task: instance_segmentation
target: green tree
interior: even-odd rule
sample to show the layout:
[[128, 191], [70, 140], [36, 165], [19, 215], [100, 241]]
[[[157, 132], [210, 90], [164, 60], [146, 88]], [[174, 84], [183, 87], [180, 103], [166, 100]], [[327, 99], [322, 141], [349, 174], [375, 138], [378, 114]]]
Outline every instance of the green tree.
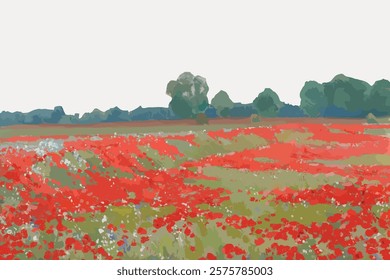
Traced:
[[345, 76], [341, 74], [335, 77], [329, 82], [324, 84], [324, 92], [328, 102], [328, 106], [326, 116], [337, 117], [362, 117], [365, 115], [364, 108], [366, 108], [365, 100], [369, 92], [370, 86], [369, 84], [363, 81]]
[[200, 113], [204, 112], [209, 104], [208, 101], [207, 95], [209, 88], [207, 84], [206, 79], [200, 76], [194, 76], [191, 72], [186, 72], [181, 74], [176, 81], [172, 80], [167, 84], [166, 94], [170, 96], [172, 99], [169, 105], [174, 113], [178, 116], [182, 118], [194, 118]]
[[234, 103], [233, 102], [225, 91], [222, 90], [218, 92], [211, 101], [211, 105], [216, 109], [218, 115], [222, 117], [227, 117], [229, 114], [230, 109], [234, 107]]
[[259, 93], [259, 95], [254, 99], [253, 104], [258, 111], [261, 116], [266, 117], [276, 117], [279, 111], [279, 109], [283, 107], [283, 103], [280, 100], [278, 96], [272, 89], [268, 88], [266, 88], [263, 92]]
[[379, 116], [384, 115], [390, 115], [390, 82], [387, 80], [383, 79], [383, 80], [376, 81], [372, 87], [367, 98], [367, 111], [372, 112]]
[[315, 81], [309, 81], [305, 83], [305, 84], [300, 93], [301, 103], [300, 101], [300, 106], [303, 111], [307, 116], [312, 117], [318, 117], [323, 115], [325, 110], [328, 106], [328, 102], [324, 92], [324, 86]]

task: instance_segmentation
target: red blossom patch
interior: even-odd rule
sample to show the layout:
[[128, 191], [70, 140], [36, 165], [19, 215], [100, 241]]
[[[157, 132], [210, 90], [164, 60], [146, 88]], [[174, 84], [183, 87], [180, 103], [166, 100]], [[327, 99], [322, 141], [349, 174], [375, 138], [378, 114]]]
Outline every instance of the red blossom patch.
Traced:
[[[58, 151], [38, 152], [34, 147], [45, 137], [15, 137], [1, 140], [0, 175], [2, 193], [0, 197], [0, 259], [58, 259], [83, 255], [96, 259], [125, 258], [129, 250], [139, 246], [153, 249], [154, 235], [165, 234], [174, 237], [180, 234], [194, 256], [215, 259], [222, 253], [225, 258], [270, 258], [299, 259], [305, 258], [328, 259], [390, 259], [390, 211], [388, 207], [390, 192], [390, 169], [384, 165], [351, 164], [342, 166], [322, 162], [340, 161], [369, 154], [390, 155], [388, 138], [364, 133], [366, 126], [357, 124], [283, 124], [274, 126], [211, 131], [206, 136], [215, 141], [236, 141], [238, 136], [261, 137], [268, 145], [233, 152], [203, 156], [189, 159], [183, 150], [171, 143], [181, 141], [201, 150], [195, 134], [159, 136], [121, 136], [103, 135], [98, 138], [57, 136], [50, 138], [63, 143]], [[279, 170], [299, 172], [315, 176], [319, 174], [340, 176], [349, 183], [323, 184], [317, 188], [298, 189], [293, 186], [280, 186], [263, 191], [252, 190], [242, 182], [237, 182], [236, 190], [218, 186], [220, 180], [202, 174], [205, 168], [214, 166], [241, 172], [265, 172]], [[230, 229], [242, 234], [219, 248], [207, 248], [205, 252], [197, 252], [198, 247], [188, 245], [205, 237], [210, 230], [224, 237]], [[128, 207], [136, 211], [145, 206], [155, 211], [153, 216], [140, 215], [144, 222], [132, 224], [120, 219], [110, 217], [110, 209]], [[305, 222], [283, 212], [270, 214], [267, 209], [274, 207], [288, 211], [306, 207], [309, 215], [313, 206], [325, 206], [320, 221]], [[311, 141], [322, 141], [327, 144], [302, 145], [295, 140], [278, 141], [277, 135], [285, 131], [307, 133]], [[236, 194], [243, 202], [256, 206], [252, 212], [232, 213], [224, 210], [224, 204], [234, 201]], [[158, 154], [161, 159], [176, 162], [171, 168], [162, 168], [144, 149]], [[82, 225], [91, 221], [102, 221], [91, 233], [84, 232]], [[66, 175], [67, 180], [62, 181], [55, 177], [56, 172]], [[390, 129], [390, 125], [374, 125], [369, 128]], [[101, 244], [106, 239], [119, 248]], [[79, 165], [66, 160], [71, 155]], [[210, 187], [202, 182], [211, 182], [219, 187]], [[252, 250], [246, 251], [247, 246], [257, 246]], [[109, 217], [103, 223], [102, 214]], [[264, 163], [258, 158], [269, 158]], [[131, 236], [133, 229], [138, 235]], [[168, 205], [171, 210], [163, 212]], [[21, 143], [16, 149], [14, 143]]]

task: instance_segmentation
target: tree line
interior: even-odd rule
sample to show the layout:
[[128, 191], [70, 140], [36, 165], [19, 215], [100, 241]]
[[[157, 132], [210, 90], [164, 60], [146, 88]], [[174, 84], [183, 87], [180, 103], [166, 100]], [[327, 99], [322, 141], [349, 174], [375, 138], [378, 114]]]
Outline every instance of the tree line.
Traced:
[[[345, 118], [362, 118], [371, 113], [377, 116], [385, 116], [390, 115], [390, 82], [387, 80], [380, 80], [376, 82], [371, 86], [366, 82], [340, 74], [336, 76], [330, 81], [322, 84], [315, 81], [309, 81], [305, 83], [300, 93], [300, 105], [296, 106], [282, 102], [276, 92], [269, 88], [259, 93], [252, 103], [253, 111], [263, 117], [322, 117]], [[231, 111], [235, 106], [235, 104], [223, 89], [216, 94], [209, 105], [207, 96], [208, 88], [206, 81], [203, 77], [195, 76], [188, 72], [179, 76], [178, 80], [169, 82], [167, 88], [167, 94], [172, 98], [170, 105], [176, 115], [185, 118], [193, 117], [200, 113], [205, 112], [212, 106], [219, 117], [227, 117], [232, 116]]]
[[138, 108], [132, 111], [123, 110], [117, 107], [112, 108], [104, 112], [97, 109], [82, 115], [67, 115], [61, 106], [57, 106], [53, 110], [45, 109], [39, 109], [26, 113], [4, 111], [0, 113], [0, 126], [22, 124], [87, 124], [107, 122], [121, 122], [151, 120], [194, 119], [201, 123], [205, 123], [209, 118], [242, 118], [249, 117], [254, 115], [267, 118], [278, 117], [304, 117], [359, 118], [365, 118], [368, 114], [380, 117], [390, 115], [390, 82], [384, 79], [377, 81], [372, 85], [364, 81], [349, 77], [341, 74], [336, 76], [329, 82], [321, 83], [314, 81], [306, 82], [300, 92], [300, 105], [292, 105], [281, 101], [277, 93], [267, 87], [255, 97], [252, 103], [244, 104], [237, 102], [233, 102], [226, 91], [221, 90], [209, 101], [208, 95], [209, 89], [206, 79], [198, 75], [196, 76], [189, 72], [184, 72], [176, 80], [172, 80], [167, 84], [166, 93], [172, 98], [168, 107]]

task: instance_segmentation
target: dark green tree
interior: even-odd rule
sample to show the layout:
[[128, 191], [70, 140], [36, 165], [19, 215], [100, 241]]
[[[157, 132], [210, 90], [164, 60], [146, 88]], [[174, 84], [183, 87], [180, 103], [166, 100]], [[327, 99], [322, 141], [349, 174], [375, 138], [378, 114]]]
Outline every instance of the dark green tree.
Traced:
[[278, 96], [272, 89], [268, 88], [266, 88], [263, 92], [259, 93], [259, 95], [254, 99], [253, 103], [254, 107], [258, 110], [259, 114], [260, 115], [264, 117], [275, 117], [278, 115], [279, 109], [283, 107], [283, 103], [280, 100]]
[[390, 82], [387, 80], [383, 79], [383, 80], [376, 81], [372, 87], [367, 98], [367, 111], [371, 112], [378, 116], [390, 115]]
[[305, 114], [310, 117], [318, 117], [323, 116], [324, 112], [328, 106], [328, 102], [324, 92], [324, 86], [315, 81], [309, 81], [305, 83], [305, 84], [300, 93], [301, 102], [300, 103], [300, 107]]
[[66, 115], [63, 109], [64, 108], [60, 106], [56, 106], [53, 111], [49, 120], [46, 121], [49, 123], [58, 123], [62, 117]]
[[334, 117], [365, 117], [365, 112], [364, 108], [366, 108], [365, 100], [366, 100], [369, 93], [370, 88], [369, 84], [363, 81], [345, 76], [341, 74], [335, 77], [329, 82], [324, 84], [324, 92], [328, 102], [328, 106], [324, 114], [325, 116]]
[[186, 72], [181, 74], [176, 81], [172, 80], [167, 84], [166, 94], [170, 96], [172, 99], [169, 105], [174, 113], [178, 116], [182, 118], [193, 118], [207, 109], [208, 105], [208, 100], [207, 95], [209, 88], [207, 84], [206, 79], [200, 76], [194, 76], [191, 72]]

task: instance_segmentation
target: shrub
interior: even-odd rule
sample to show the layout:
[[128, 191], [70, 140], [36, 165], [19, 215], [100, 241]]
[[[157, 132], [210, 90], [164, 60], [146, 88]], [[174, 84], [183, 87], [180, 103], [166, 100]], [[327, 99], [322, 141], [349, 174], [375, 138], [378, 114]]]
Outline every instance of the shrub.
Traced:
[[374, 114], [370, 113], [366, 116], [366, 122], [370, 124], [375, 124], [379, 123], [378, 120]]
[[201, 113], [197, 114], [195, 119], [197, 123], [198, 124], [202, 125], [204, 124], [208, 124], [208, 120], [209, 121], [207, 117], [204, 113]]
[[258, 114], [252, 114], [250, 118], [251, 122], [252, 123], [256, 123], [260, 122], [260, 118]]

